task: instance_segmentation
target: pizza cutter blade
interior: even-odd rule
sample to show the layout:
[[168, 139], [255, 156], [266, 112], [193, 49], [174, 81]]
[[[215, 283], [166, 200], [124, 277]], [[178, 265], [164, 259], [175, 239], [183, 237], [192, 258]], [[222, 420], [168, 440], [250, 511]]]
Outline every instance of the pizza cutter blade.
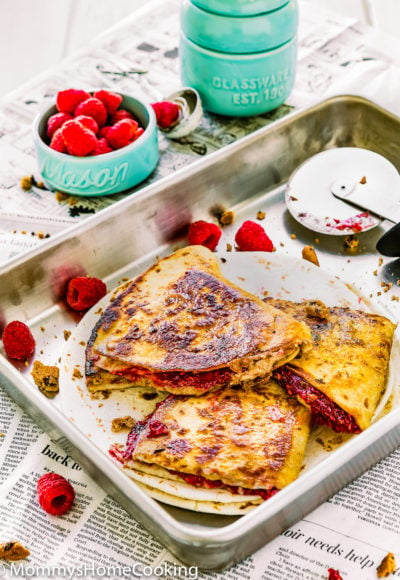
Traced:
[[356, 166], [349, 177], [344, 176], [332, 184], [331, 189], [334, 196], [352, 204], [360, 208], [368, 210], [376, 215], [396, 223], [400, 221], [400, 176], [396, 168], [385, 158], [375, 153], [365, 150], [367, 152], [363, 156], [368, 164], [365, 168], [365, 172], [361, 178], [357, 175], [358, 167]]
[[367, 172], [373, 177], [370, 184], [366, 175], [360, 182], [340, 180], [332, 185], [332, 192], [335, 196], [356, 206], [367, 210], [396, 224], [385, 233], [378, 241], [376, 247], [379, 252], [385, 256], [394, 257], [400, 257], [400, 176], [396, 168], [385, 158], [375, 153], [370, 158], [371, 164]]
[[[400, 176], [396, 168], [384, 157], [370, 150], [352, 147], [345, 147], [324, 151], [312, 157], [300, 166], [290, 177], [286, 194], [286, 202], [289, 210], [298, 221], [313, 230], [334, 235], [364, 232], [380, 224], [382, 218], [395, 222], [400, 222]], [[388, 231], [378, 242], [377, 248], [380, 253], [390, 256], [400, 256], [400, 225]], [[397, 237], [394, 242], [392, 236]]]

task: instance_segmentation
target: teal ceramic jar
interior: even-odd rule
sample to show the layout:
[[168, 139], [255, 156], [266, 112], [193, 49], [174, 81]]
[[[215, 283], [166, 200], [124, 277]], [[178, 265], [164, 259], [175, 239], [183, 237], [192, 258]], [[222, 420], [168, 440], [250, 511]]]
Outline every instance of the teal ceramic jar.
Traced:
[[[297, 0], [288, 0], [277, 9], [248, 16], [217, 13], [198, 7], [199, 0], [183, 0], [181, 12], [181, 24], [180, 57], [182, 81], [187, 86], [191, 86], [199, 92], [205, 109], [218, 114], [233, 116], [250, 116], [264, 113], [274, 109], [283, 103], [291, 92], [294, 83], [297, 59], [297, 38], [298, 16]], [[276, 4], [278, 0], [264, 0], [264, 7]], [[232, 10], [238, 9], [239, 0], [232, 0]], [[208, 5], [214, 4], [217, 0], [207, 0]], [[225, 6], [231, 4], [225, 0]], [[260, 10], [261, 0], [257, 4]]]
[[189, 0], [183, 0], [181, 7], [181, 28], [184, 35], [192, 42], [202, 47], [224, 53], [237, 54], [257, 53], [274, 49], [292, 40], [296, 35], [298, 23], [298, 12], [296, 0], [288, 0], [281, 9], [249, 16], [237, 16], [217, 14], [201, 9]]
[[243, 16], [250, 16], [273, 11], [281, 7], [287, 3], [287, 0], [192, 0], [194, 4], [212, 13]]

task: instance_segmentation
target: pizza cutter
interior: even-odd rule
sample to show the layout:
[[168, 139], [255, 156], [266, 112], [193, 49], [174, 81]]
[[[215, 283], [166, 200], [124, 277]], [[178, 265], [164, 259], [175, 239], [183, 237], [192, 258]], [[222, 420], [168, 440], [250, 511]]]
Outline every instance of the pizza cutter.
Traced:
[[[330, 235], [347, 235], [366, 231], [380, 224], [382, 218], [395, 222], [400, 222], [400, 176], [395, 166], [384, 157], [370, 150], [352, 147], [345, 147], [324, 151], [312, 157], [297, 168], [290, 178], [286, 192], [286, 204], [293, 217], [309, 229]], [[400, 256], [400, 224], [397, 224], [381, 237], [377, 245], [378, 252], [388, 256]]]

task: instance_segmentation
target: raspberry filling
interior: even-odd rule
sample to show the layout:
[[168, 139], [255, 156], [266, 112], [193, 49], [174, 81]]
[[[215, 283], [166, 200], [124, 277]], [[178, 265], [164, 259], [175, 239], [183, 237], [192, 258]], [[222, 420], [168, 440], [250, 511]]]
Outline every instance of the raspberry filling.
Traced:
[[143, 377], [147, 377], [152, 380], [154, 384], [163, 387], [174, 386], [191, 387], [205, 391], [217, 386], [225, 384], [229, 382], [232, 374], [231, 370], [226, 368], [216, 369], [210, 371], [196, 372], [177, 371], [161, 372], [156, 372], [138, 367], [131, 367], [126, 369], [117, 370], [113, 374], [124, 376], [128, 378], [133, 382]]
[[118, 461], [123, 464], [131, 458], [134, 450], [136, 446], [139, 436], [146, 426], [147, 420], [142, 421], [137, 421], [133, 427], [128, 435], [126, 443], [124, 448], [122, 449], [116, 444], [114, 444], [110, 447], [109, 452], [112, 457]]
[[300, 397], [310, 407], [314, 424], [328, 425], [334, 432], [344, 433], [360, 433], [361, 431], [355, 420], [350, 414], [346, 412], [324, 394], [301, 377], [285, 365], [275, 370], [273, 374], [278, 383], [287, 390], [290, 395]]
[[220, 480], [210, 480], [202, 476], [196, 475], [192, 475], [177, 471], [169, 470], [171, 473], [180, 477], [187, 483], [196, 487], [200, 487], [208, 489], [222, 488], [234, 494], [245, 495], [258, 495], [265, 501], [277, 493], [279, 489], [273, 487], [267, 490], [261, 489], [252, 489], [229, 485], [226, 484]]

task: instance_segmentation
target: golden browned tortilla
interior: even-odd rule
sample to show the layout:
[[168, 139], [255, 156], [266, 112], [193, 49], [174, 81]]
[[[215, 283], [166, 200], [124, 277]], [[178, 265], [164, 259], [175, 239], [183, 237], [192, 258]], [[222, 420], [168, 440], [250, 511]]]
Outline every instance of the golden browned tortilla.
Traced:
[[310, 344], [311, 334], [306, 325], [240, 288], [222, 276], [217, 257], [204, 246], [190, 246], [177, 251], [156, 263], [121, 292], [104, 312], [91, 335], [86, 352], [86, 370], [87, 384], [90, 391], [126, 388], [135, 385], [142, 385], [173, 393], [200, 395], [209, 390], [223, 385], [234, 384], [269, 376], [275, 367], [294, 358], [302, 349]]
[[[284, 300], [268, 299], [268, 303], [282, 310], [309, 325], [313, 338], [313, 347], [276, 372], [281, 375], [287, 369], [317, 389], [352, 418], [361, 431], [368, 427], [386, 386], [392, 342], [396, 325], [386, 317], [344, 307], [327, 307], [319, 301], [296, 303]], [[300, 396], [298, 401], [305, 402]], [[323, 422], [321, 416], [319, 422]]]
[[[220, 482], [224, 485], [254, 490], [280, 490], [298, 477], [301, 468], [310, 428], [310, 413], [272, 379], [258, 382], [257, 384], [223, 388], [209, 392], [201, 397], [185, 397], [169, 396], [160, 404], [148, 420], [138, 437], [132, 453], [133, 460], [170, 470], [181, 475], [186, 481], [199, 486], [212, 487], [212, 482]], [[187, 474], [194, 477], [186, 479]]]

